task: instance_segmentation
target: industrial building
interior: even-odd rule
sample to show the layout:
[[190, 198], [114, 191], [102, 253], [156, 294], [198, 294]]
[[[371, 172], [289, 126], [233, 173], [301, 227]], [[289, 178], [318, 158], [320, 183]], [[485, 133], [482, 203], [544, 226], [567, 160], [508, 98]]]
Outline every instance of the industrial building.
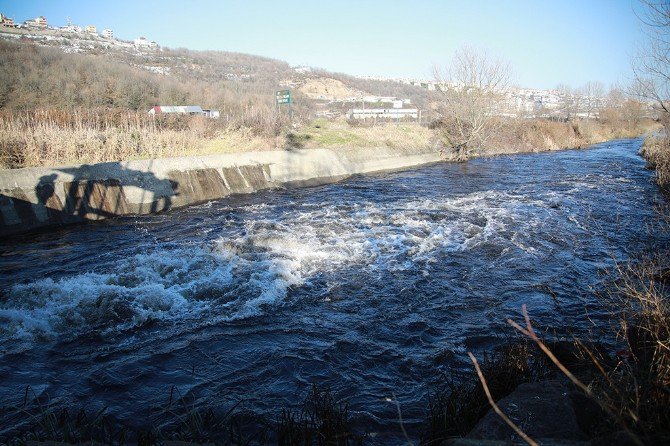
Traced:
[[393, 108], [388, 109], [376, 108], [364, 108], [360, 109], [352, 109], [348, 111], [347, 116], [350, 119], [364, 119], [368, 118], [389, 119], [402, 119], [409, 118], [418, 119], [419, 115], [419, 110], [414, 108], [413, 109]]
[[215, 119], [219, 118], [220, 114], [219, 110], [207, 109], [202, 109], [201, 106], [195, 106], [192, 105], [188, 106], [154, 106], [147, 112], [152, 115], [163, 114], [177, 114], [200, 115]]

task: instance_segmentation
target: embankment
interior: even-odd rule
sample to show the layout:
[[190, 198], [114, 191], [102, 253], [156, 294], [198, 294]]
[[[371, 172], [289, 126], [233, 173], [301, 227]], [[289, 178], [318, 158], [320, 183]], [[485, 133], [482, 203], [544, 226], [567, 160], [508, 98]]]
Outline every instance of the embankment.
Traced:
[[314, 185], [337, 181], [352, 175], [407, 168], [440, 161], [440, 155], [432, 149], [385, 148], [288, 150], [227, 154], [193, 157], [153, 159], [51, 168], [25, 168], [0, 171], [0, 235], [5, 236], [43, 227], [67, 224], [131, 214], [148, 214], [238, 194], [293, 185]]

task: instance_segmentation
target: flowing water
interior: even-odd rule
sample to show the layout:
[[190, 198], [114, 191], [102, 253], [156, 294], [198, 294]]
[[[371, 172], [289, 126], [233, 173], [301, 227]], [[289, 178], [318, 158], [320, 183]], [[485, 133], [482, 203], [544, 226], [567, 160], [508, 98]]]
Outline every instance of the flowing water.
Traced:
[[[401, 438], [395, 406], [387, 399], [398, 397], [407, 427], [414, 433], [425, 414], [428, 393], [441, 378], [454, 370], [470, 370], [465, 352], [490, 348], [512, 331], [504, 320], [519, 317], [521, 304], [527, 304], [537, 327], [554, 329], [558, 335], [588, 336], [591, 330], [608, 326], [607, 311], [594, 295], [602, 286], [605, 269], [668, 240], [659, 227], [653, 205], [661, 201], [651, 175], [637, 155], [639, 139], [604, 143], [592, 149], [475, 160], [465, 164], [441, 164], [403, 172], [367, 176], [319, 187], [274, 191], [229, 198], [163, 214], [114, 220], [0, 242], [0, 406], [21, 406], [27, 391], [57, 406], [103, 408], [130, 425], [143, 425], [150, 411], [166, 406], [174, 393], [192, 404], [225, 409], [242, 400], [242, 409], [274, 418], [281, 407], [300, 404], [313, 382], [331, 388], [337, 396], [349, 401], [351, 416], [373, 433]], [[0, 433], [17, 419], [14, 411], [0, 411]]]

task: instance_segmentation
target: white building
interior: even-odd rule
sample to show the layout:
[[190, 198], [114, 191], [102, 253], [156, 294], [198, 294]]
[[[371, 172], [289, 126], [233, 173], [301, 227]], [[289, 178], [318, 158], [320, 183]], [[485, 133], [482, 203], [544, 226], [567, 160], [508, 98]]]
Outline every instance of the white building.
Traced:
[[30, 19], [25, 21], [24, 24], [25, 27], [36, 29], [46, 29], [48, 28], [48, 24], [47, 19], [43, 16], [39, 16], [34, 19]]
[[359, 119], [373, 118], [390, 119], [399, 119], [410, 118], [417, 119], [419, 115], [418, 109], [405, 109], [397, 108], [385, 109], [377, 108], [371, 109], [351, 109], [347, 114], [348, 118]]
[[207, 109], [203, 109], [199, 106], [153, 106], [147, 113], [151, 115], [168, 114], [197, 115], [199, 115], [208, 117], [213, 119], [217, 119], [221, 116], [219, 110]]
[[102, 36], [107, 39], [113, 39], [113, 30], [106, 28], [105, 28], [102, 33]]
[[134, 45], [137, 47], [149, 47], [150, 43], [145, 37], [138, 37], [138, 38], [134, 40]]
[[140, 37], [136, 39], [135, 38], [134, 43], [135, 47], [140, 48], [150, 48], [154, 49], [158, 47], [158, 44], [154, 41], [149, 41], [144, 37]]
[[74, 33], [82, 33], [82, 29], [81, 27], [76, 25], [69, 24], [67, 25], [60, 28], [60, 29], [65, 32]]

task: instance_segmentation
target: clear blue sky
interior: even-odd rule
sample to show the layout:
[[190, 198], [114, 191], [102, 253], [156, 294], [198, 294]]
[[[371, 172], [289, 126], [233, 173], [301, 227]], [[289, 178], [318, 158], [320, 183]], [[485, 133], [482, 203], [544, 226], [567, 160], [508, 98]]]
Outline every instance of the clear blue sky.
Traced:
[[482, 0], [472, 1], [404, 0], [260, 1], [256, 0], [150, 1], [19, 0], [15, 1], [0, 0], [0, 11], [18, 21], [44, 14], [52, 25], [63, 25], [69, 15], [75, 24], [112, 28], [117, 38], [132, 39], [142, 35], [164, 46], [233, 51], [268, 56], [294, 64], [303, 64], [356, 75], [431, 78], [431, 66], [446, 64], [454, 50], [465, 43], [487, 48], [509, 60], [513, 64], [519, 86], [553, 89], [559, 82], [577, 86], [596, 79], [607, 85], [625, 81], [630, 75], [630, 59], [642, 38], [640, 26], [633, 10], [635, 0]]

